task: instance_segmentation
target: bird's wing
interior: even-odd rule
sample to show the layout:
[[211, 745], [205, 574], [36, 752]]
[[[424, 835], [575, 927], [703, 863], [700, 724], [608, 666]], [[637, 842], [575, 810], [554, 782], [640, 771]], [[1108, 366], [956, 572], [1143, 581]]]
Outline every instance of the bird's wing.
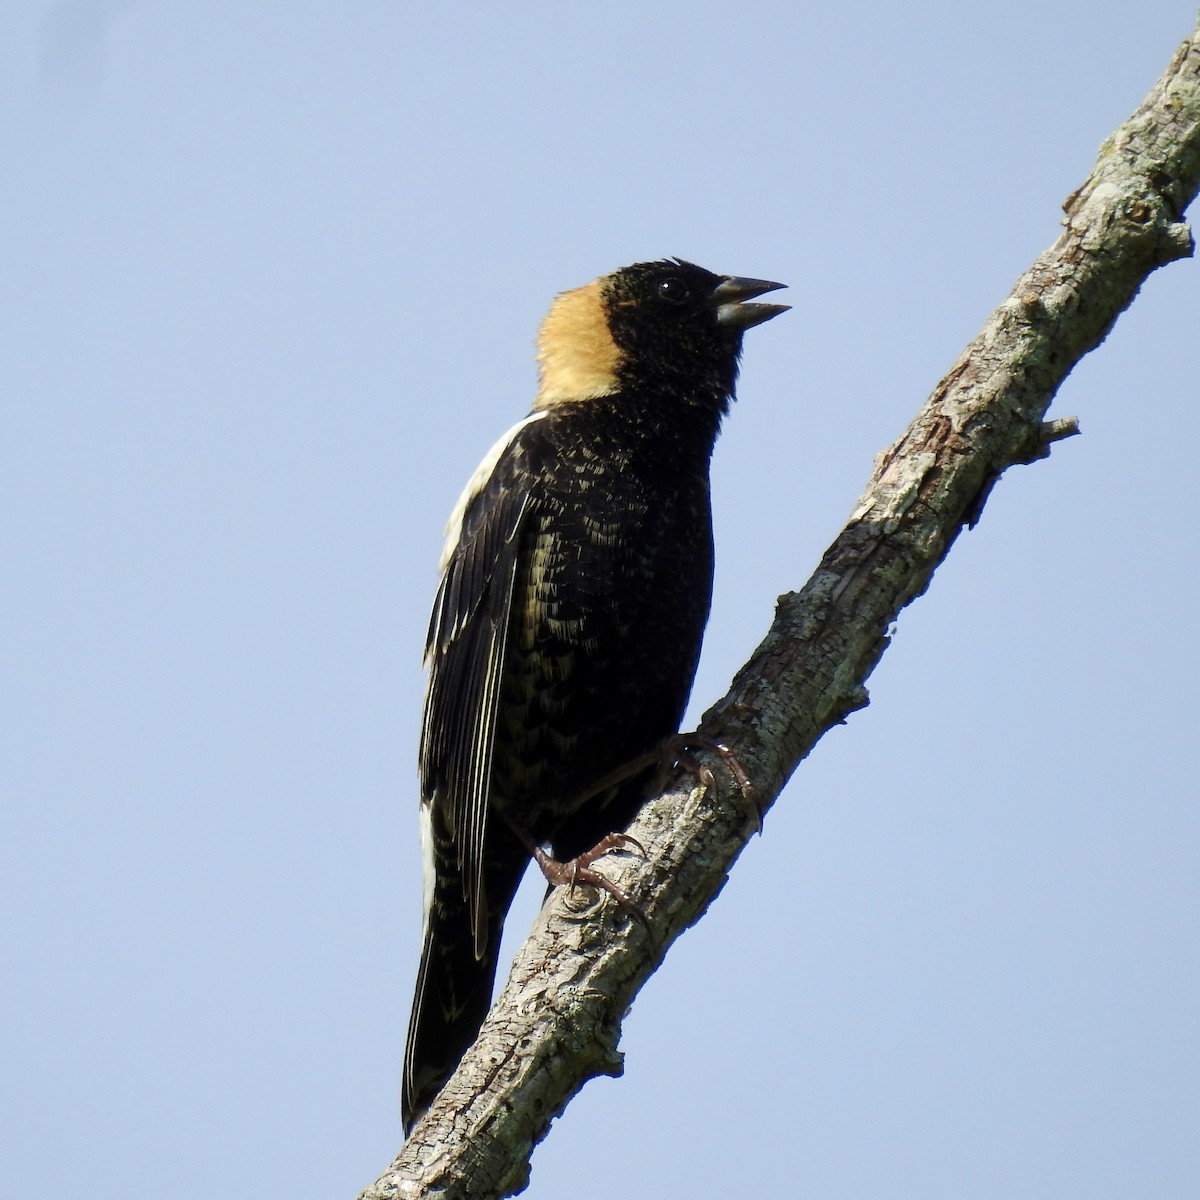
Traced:
[[484, 885], [484, 844], [487, 825], [496, 721], [515, 586], [521, 555], [521, 532], [536, 499], [528, 486], [508, 486], [522, 423], [498, 443], [472, 480], [451, 521], [442, 579], [434, 604], [426, 646], [429, 673], [420, 750], [422, 798], [436, 813], [435, 825], [448, 832], [462, 877], [477, 955], [482, 954], [488, 931], [488, 908]]

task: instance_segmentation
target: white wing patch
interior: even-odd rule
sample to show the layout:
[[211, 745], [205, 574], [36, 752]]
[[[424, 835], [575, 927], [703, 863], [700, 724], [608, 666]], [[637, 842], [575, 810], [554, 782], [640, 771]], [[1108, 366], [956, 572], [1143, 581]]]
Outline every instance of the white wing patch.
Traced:
[[436, 864], [433, 840], [431, 804], [423, 801], [419, 807], [419, 818], [423, 872], [423, 927], [422, 942], [426, 940], [430, 925], [436, 877]]

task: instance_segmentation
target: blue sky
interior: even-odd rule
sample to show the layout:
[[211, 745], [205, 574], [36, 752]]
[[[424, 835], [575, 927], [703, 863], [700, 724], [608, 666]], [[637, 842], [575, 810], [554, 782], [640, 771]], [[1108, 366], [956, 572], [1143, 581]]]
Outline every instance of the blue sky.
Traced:
[[[444, 520], [478, 458], [533, 397], [532, 335], [553, 294], [628, 262], [677, 253], [717, 271], [786, 280], [793, 312], [749, 334], [740, 393], [713, 464], [719, 577], [693, 712], [714, 701], [768, 626], [776, 595], [805, 581], [887, 446], [1032, 257], [1056, 238], [1061, 202], [1086, 175], [1101, 141], [1139, 102], [1194, 22], [1193, 0], [822, 6], [774, 3], [421, 5], [18, 1], [0, 7], [0, 184], [3, 194], [0, 443], [0, 842], [3, 1197], [85, 1188], [97, 1200], [354, 1196], [399, 1147], [399, 1064], [420, 935], [414, 754], [422, 689], [420, 654]], [[1079, 416], [1084, 433], [1035, 466], [1012, 470], [899, 629], [870, 686], [873, 701], [804, 762], [708, 917], [681, 941], [627, 1018], [625, 1079], [591, 1083], [534, 1157], [531, 1196], [786, 1194], [813, 1200], [1194, 1197], [1198, 1192], [1200, 934], [1195, 527], [1197, 266], [1189, 260], [1157, 273], [1109, 338], [1066, 382], [1052, 413]], [[528, 926], [541, 887], [533, 885], [514, 911], [509, 936]]]

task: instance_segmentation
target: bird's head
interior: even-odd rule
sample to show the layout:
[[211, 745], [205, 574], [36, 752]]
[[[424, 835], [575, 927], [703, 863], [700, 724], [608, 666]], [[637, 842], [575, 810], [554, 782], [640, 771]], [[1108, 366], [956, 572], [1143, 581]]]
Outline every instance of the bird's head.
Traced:
[[743, 331], [788, 310], [786, 305], [748, 302], [785, 285], [758, 279], [717, 275], [686, 261], [675, 259], [633, 264], [557, 297], [541, 328], [537, 344], [541, 376], [536, 408], [632, 392], [712, 394], [724, 403], [732, 392]]

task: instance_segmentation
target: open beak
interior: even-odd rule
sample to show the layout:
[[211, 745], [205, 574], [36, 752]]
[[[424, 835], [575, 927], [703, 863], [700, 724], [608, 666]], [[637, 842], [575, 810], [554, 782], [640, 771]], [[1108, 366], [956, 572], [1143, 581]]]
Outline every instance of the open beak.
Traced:
[[787, 286], [780, 283], [744, 277], [725, 277], [711, 294], [710, 301], [716, 308], [717, 322], [723, 326], [738, 330], [744, 330], [764, 322], [788, 310], [791, 306], [766, 303], [745, 303], [753, 298]]

